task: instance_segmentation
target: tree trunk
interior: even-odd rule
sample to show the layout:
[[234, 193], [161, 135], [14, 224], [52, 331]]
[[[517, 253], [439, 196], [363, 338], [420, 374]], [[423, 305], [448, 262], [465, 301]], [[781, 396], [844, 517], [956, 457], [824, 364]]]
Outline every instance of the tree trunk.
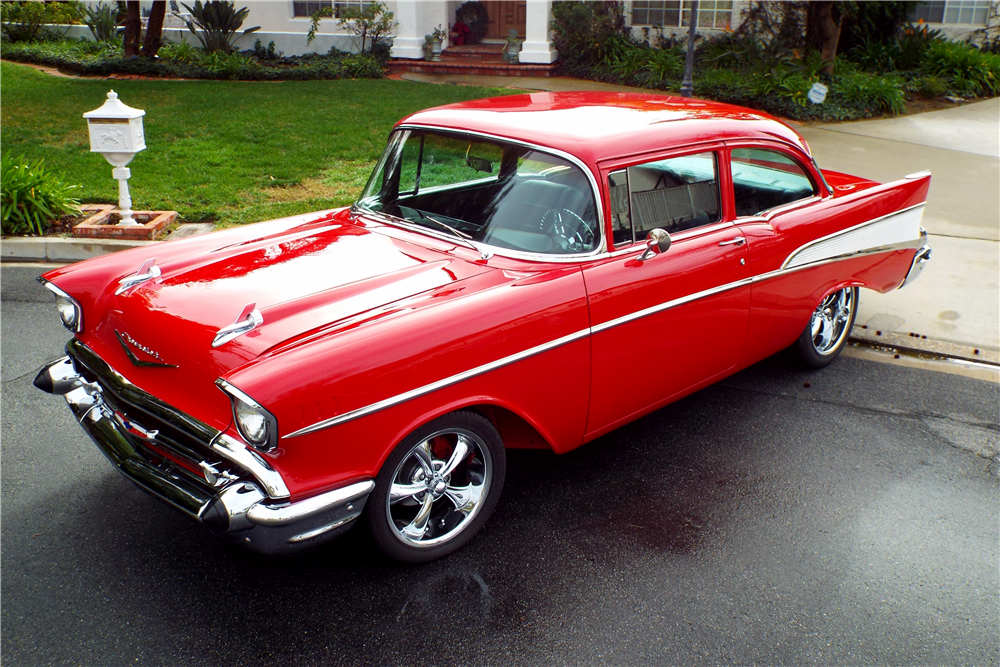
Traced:
[[127, 57], [134, 57], [139, 55], [141, 31], [141, 15], [140, 2], [137, 0], [128, 0], [126, 4], [126, 14], [124, 38], [124, 55]]
[[154, 0], [142, 46], [142, 57], [149, 59], [155, 58], [162, 41], [162, 32], [166, 9], [166, 0]]
[[841, 27], [842, 14], [834, 1], [809, 1], [807, 20], [807, 39], [810, 45], [819, 49], [822, 57], [827, 63], [823, 71], [832, 77], [834, 70], [834, 62], [836, 57]]

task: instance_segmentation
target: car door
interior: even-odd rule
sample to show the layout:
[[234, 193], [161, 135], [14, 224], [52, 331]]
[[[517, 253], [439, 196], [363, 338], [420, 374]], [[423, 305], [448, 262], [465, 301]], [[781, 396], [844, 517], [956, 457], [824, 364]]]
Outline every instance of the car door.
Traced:
[[[592, 381], [587, 437], [594, 437], [658, 407], [675, 397], [732, 369], [740, 358], [747, 333], [750, 303], [749, 256], [744, 235], [731, 221], [732, 202], [723, 201], [723, 180], [729, 176], [721, 170], [721, 146], [687, 153], [611, 165], [601, 173], [608, 193], [613, 250], [608, 257], [585, 266], [584, 273], [591, 313]], [[647, 233], [653, 228], [665, 229], [672, 237], [671, 247], [661, 254], [645, 254]]]

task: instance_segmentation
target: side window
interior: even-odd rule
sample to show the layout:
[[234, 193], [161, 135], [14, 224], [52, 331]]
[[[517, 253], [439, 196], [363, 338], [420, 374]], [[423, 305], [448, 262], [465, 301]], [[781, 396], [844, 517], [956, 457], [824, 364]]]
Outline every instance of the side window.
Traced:
[[609, 190], [611, 199], [613, 239], [616, 246], [643, 240], [651, 229], [658, 228], [674, 233], [721, 221], [721, 206], [717, 156], [713, 151], [697, 154], [648, 162], [609, 175]]
[[731, 159], [736, 215], [741, 217], [756, 215], [773, 208], [815, 195], [817, 191], [804, 169], [792, 159], [774, 150], [755, 148], [741, 148], [732, 150]]

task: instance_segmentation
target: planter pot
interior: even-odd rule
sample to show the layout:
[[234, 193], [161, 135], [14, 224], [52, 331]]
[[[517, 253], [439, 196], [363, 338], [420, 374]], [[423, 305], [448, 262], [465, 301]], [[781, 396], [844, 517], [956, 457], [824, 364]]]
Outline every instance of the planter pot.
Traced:
[[509, 43], [505, 47], [502, 56], [505, 62], [512, 64], [517, 64], [519, 61], [520, 44], [518, 43], [513, 44]]
[[432, 44], [432, 54], [431, 61], [440, 61], [440, 56], [442, 49], [442, 45], [441, 41], [437, 41]]
[[423, 51], [423, 56], [424, 60], [429, 61], [433, 60], [432, 44], [425, 42], [422, 47]]

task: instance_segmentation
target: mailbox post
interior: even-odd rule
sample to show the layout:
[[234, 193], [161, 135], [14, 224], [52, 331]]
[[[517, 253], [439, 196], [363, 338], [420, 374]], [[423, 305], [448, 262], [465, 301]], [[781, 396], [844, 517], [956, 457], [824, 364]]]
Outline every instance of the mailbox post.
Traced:
[[121, 217], [120, 225], [135, 225], [139, 224], [132, 218], [132, 204], [127, 181], [130, 176], [130, 171], [127, 166], [137, 153], [145, 148], [142, 117], [146, 112], [125, 105], [118, 99], [118, 95], [112, 90], [108, 94], [107, 99], [103, 106], [97, 109], [83, 114], [88, 123], [91, 151], [102, 154], [114, 168], [112, 174], [119, 183], [119, 206]]

